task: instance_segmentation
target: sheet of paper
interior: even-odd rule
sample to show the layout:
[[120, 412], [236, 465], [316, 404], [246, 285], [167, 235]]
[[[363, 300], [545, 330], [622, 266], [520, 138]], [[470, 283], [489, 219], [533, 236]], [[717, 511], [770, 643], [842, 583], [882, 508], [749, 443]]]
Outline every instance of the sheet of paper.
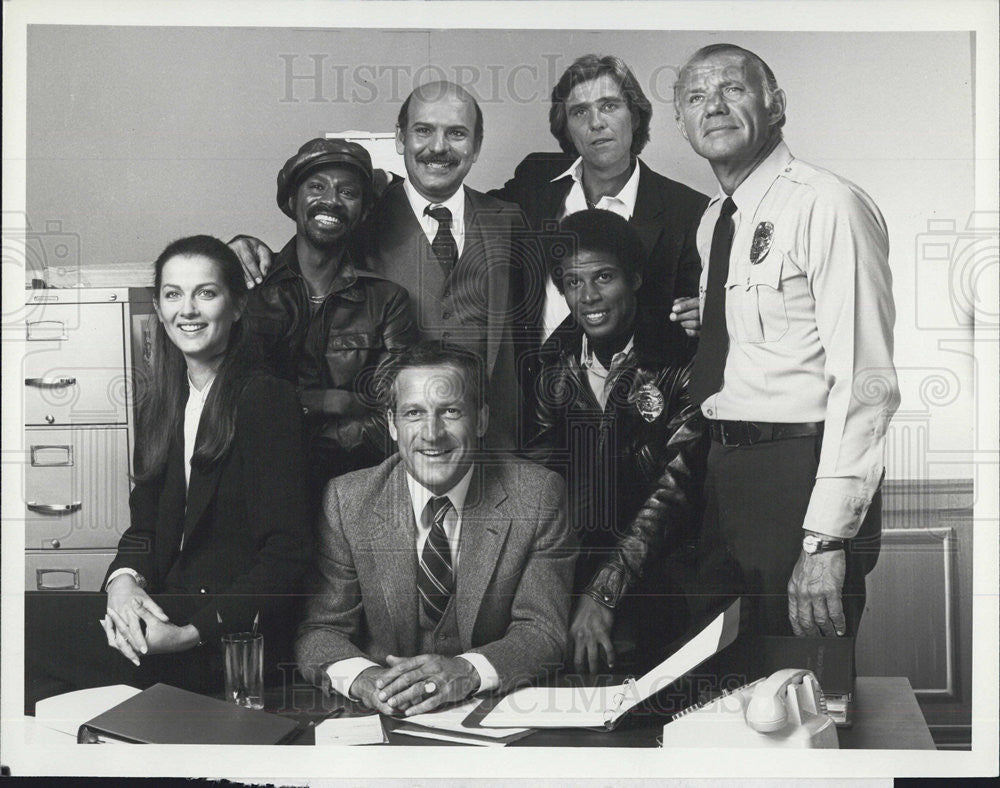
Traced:
[[464, 721], [481, 703], [481, 698], [473, 698], [461, 704], [440, 710], [423, 713], [406, 718], [407, 722], [438, 730], [452, 731], [468, 733], [495, 738], [500, 738], [529, 730], [523, 727], [505, 728], [468, 728], [463, 726]]
[[533, 728], [552, 727], [598, 727], [615, 720], [631, 708], [687, 673], [734, 640], [738, 631], [739, 605], [738, 599], [676, 652], [642, 677], [633, 682], [609, 687], [528, 687], [505, 696], [480, 723], [484, 727], [520, 725]]
[[80, 690], [44, 699], [37, 702], [35, 712], [35, 721], [44, 726], [73, 736], [74, 740], [81, 725], [139, 693], [139, 689], [125, 685], [111, 685], [109, 686]]
[[452, 735], [447, 732], [443, 732], [428, 730], [420, 730], [404, 728], [395, 728], [394, 733], [404, 735], [422, 738], [453, 742], [475, 746], [498, 747], [506, 746], [506, 742], [498, 741], [479, 740]]
[[316, 726], [315, 731], [315, 745], [357, 745], [380, 744], [387, 741], [380, 718], [377, 714], [360, 717], [347, 717], [327, 719]]
[[570, 727], [604, 727], [606, 715], [605, 710], [616, 706], [625, 689], [623, 685], [596, 687], [529, 687], [518, 690], [499, 701], [496, 706], [480, 723], [483, 727], [509, 726], [516, 724], [533, 728]]

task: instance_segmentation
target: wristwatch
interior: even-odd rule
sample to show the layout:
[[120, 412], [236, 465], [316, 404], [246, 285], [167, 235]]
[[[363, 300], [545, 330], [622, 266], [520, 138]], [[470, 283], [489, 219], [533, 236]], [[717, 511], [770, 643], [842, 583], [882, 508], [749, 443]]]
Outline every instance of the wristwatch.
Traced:
[[802, 548], [805, 553], [811, 555], [819, 553], [845, 549], [845, 540], [835, 539], [825, 539], [813, 533], [807, 533], [804, 537], [802, 543]]

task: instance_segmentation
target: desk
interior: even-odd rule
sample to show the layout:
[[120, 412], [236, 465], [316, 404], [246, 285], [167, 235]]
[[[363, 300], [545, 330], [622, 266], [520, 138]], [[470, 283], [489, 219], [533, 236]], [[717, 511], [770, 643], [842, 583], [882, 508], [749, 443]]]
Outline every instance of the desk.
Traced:
[[[856, 680], [855, 722], [851, 729], [837, 729], [841, 749], [911, 749], [934, 750], [935, 746], [908, 680], [903, 677], [861, 677]], [[663, 717], [633, 714], [625, 718], [616, 730], [607, 732], [588, 730], [562, 729], [540, 730], [510, 745], [514, 747], [655, 747], [663, 726]], [[393, 729], [401, 722], [393, 718], [382, 718], [391, 745], [428, 746], [465, 746], [460, 744], [393, 734]], [[285, 715], [307, 720], [321, 718], [325, 709], [332, 709], [344, 703], [342, 699], [324, 698], [317, 692], [311, 711]], [[315, 744], [314, 731], [309, 727], [296, 744]], [[358, 706], [348, 703], [344, 711], [347, 716], [364, 713]], [[265, 697], [266, 706], [270, 709], [280, 708]]]

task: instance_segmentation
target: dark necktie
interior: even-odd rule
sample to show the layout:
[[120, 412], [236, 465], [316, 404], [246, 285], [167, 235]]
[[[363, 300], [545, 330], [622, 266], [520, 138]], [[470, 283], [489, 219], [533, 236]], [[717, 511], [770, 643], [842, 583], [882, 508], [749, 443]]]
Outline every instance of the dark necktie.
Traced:
[[458, 250], [457, 243], [451, 231], [452, 223], [452, 212], [444, 206], [433, 207], [429, 205], [424, 210], [425, 214], [430, 216], [438, 222], [438, 229], [431, 246], [444, 272], [446, 279], [449, 277], [458, 259]]
[[445, 516], [452, 507], [448, 497], [433, 497], [426, 505], [421, 516], [422, 524], [430, 529], [419, 559], [419, 567], [417, 583], [423, 610], [427, 617], [436, 625], [442, 616], [454, 591], [455, 576], [448, 539], [443, 527]]
[[710, 253], [708, 277], [703, 316], [703, 324], [693, 365], [690, 386], [691, 399], [699, 405], [722, 388], [725, 365], [729, 347], [729, 340], [726, 323], [726, 283], [729, 271], [729, 262], [734, 233], [734, 223], [731, 217], [737, 208], [732, 199], [727, 197], [723, 203], [713, 234]]

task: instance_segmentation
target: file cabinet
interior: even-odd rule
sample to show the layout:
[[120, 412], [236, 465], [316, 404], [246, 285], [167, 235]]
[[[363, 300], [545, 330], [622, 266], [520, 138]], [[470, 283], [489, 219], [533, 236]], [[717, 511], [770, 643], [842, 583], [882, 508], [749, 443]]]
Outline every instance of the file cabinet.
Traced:
[[[28, 290], [25, 311], [23, 377], [24, 431], [25, 579], [27, 591], [99, 591], [106, 570], [115, 553], [120, 536], [128, 526], [131, 461], [134, 433], [132, 322], [132, 299], [128, 288]], [[148, 305], [146, 291], [134, 290], [133, 295]], [[145, 327], [141, 313], [136, 321], [137, 331]]]

